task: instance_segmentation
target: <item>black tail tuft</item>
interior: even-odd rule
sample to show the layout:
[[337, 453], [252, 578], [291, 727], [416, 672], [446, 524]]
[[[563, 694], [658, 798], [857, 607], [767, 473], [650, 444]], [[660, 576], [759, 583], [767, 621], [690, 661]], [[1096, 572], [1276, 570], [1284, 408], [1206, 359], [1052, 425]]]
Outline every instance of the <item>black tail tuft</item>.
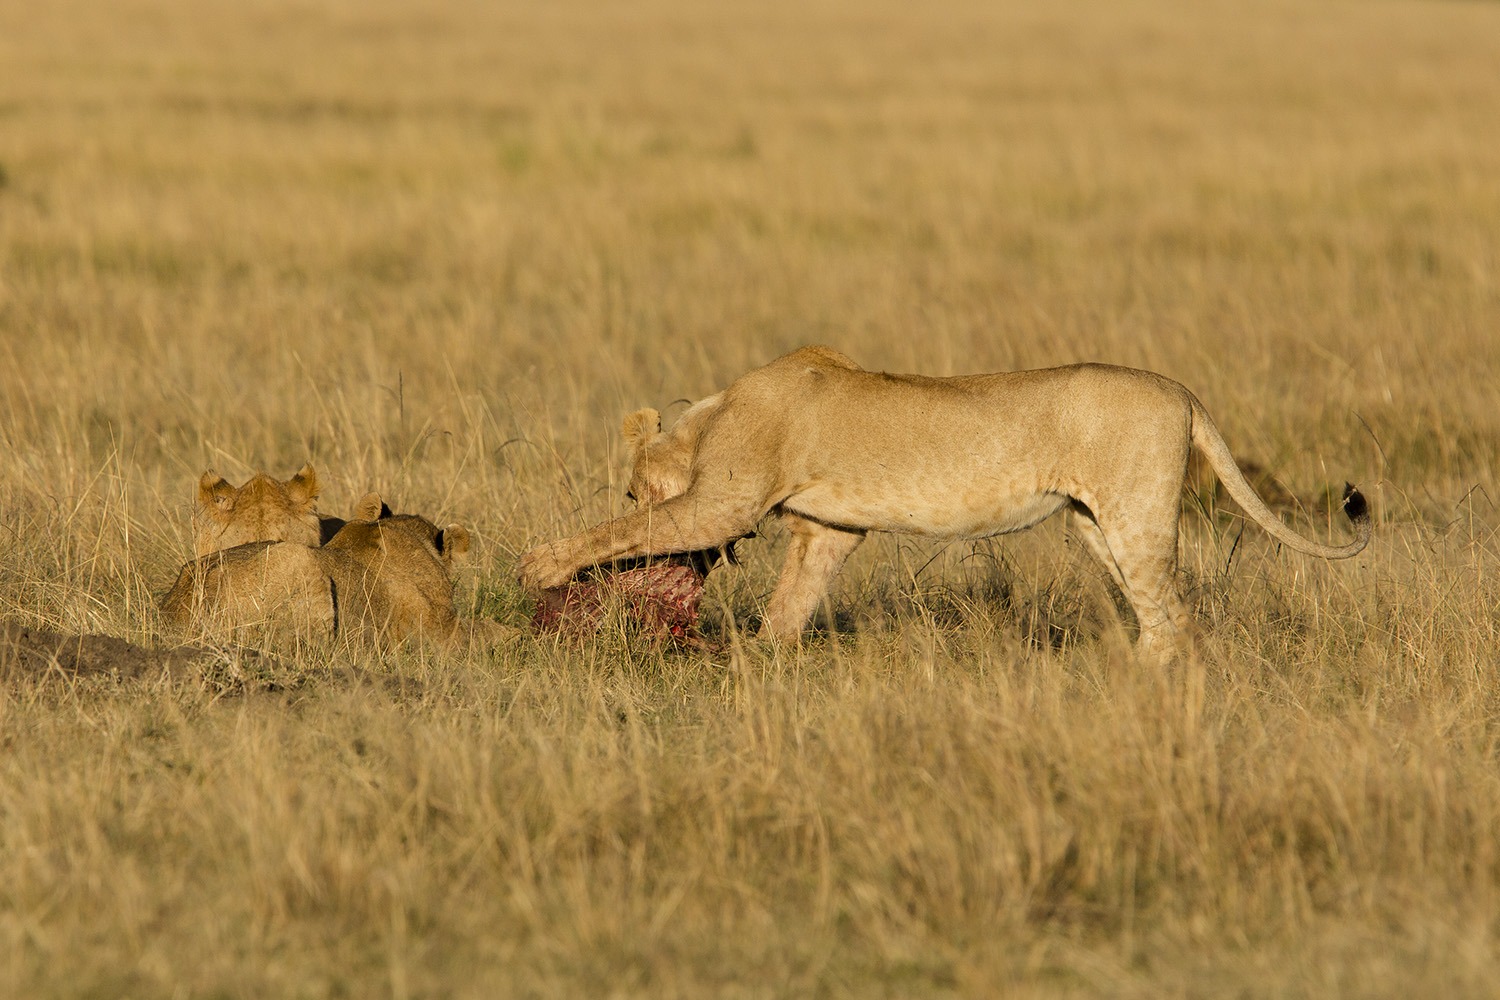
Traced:
[[1346, 482], [1342, 503], [1343, 510], [1352, 522], [1358, 522], [1368, 517], [1369, 513], [1368, 503], [1362, 493], [1352, 484]]

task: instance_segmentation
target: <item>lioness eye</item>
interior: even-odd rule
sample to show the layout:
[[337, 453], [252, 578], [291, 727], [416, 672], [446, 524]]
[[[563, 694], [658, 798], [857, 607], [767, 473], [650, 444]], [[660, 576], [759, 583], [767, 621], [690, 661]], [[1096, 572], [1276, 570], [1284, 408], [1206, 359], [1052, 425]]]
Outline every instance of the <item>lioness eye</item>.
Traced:
[[636, 502], [636, 498], [633, 491], [627, 490], [626, 495], [627, 499], [632, 502]]

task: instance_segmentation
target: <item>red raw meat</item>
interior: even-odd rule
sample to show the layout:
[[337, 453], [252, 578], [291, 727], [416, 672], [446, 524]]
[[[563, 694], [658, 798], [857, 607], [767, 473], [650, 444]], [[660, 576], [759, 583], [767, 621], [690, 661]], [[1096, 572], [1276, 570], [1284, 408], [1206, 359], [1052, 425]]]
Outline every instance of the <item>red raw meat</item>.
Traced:
[[695, 646], [703, 644], [696, 625], [707, 572], [719, 554], [715, 550], [708, 559], [703, 552], [675, 555], [590, 568], [565, 585], [542, 592], [531, 624], [537, 631], [582, 636], [596, 628], [611, 604], [624, 607], [647, 635], [670, 638], [675, 643]]

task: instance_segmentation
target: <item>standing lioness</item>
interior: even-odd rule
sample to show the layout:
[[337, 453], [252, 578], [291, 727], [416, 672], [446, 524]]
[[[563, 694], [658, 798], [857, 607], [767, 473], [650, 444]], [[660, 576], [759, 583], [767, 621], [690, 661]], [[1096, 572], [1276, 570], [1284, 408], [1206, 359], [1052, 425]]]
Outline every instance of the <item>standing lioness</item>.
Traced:
[[661, 433], [657, 411], [643, 410], [626, 417], [624, 433], [635, 454], [630, 492], [640, 509], [573, 537], [538, 547], [523, 557], [517, 575], [531, 590], [559, 586], [586, 565], [618, 558], [718, 547], [751, 533], [765, 513], [779, 513], [794, 535], [784, 569], [764, 615], [763, 632], [779, 636], [800, 631], [848, 556], [869, 531], [892, 531], [944, 539], [984, 537], [1026, 528], [1067, 507], [1088, 546], [1103, 562], [1135, 611], [1142, 649], [1176, 653], [1185, 643], [1190, 622], [1175, 581], [1180, 506], [1190, 446], [1198, 447], [1241, 508], [1284, 545], [1326, 559], [1350, 557], [1364, 548], [1372, 532], [1364, 497], [1350, 486], [1343, 505], [1356, 530], [1356, 540], [1338, 547], [1305, 539], [1281, 523], [1247, 483], [1207, 412], [1186, 387], [1154, 373], [1095, 364], [1023, 372], [944, 378], [866, 372], [831, 348], [809, 346], [746, 374], [725, 389], [687, 409], [669, 433]]

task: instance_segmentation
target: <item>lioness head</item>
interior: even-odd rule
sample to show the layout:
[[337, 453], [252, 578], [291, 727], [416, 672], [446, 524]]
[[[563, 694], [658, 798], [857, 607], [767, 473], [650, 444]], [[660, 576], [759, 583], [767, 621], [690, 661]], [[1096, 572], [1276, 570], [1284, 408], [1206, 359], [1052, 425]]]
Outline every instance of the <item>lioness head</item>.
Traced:
[[259, 473], [237, 488], [210, 469], [200, 479], [193, 520], [194, 554], [198, 556], [255, 541], [289, 541], [315, 546], [320, 542], [319, 520], [315, 506], [320, 487], [312, 465], [305, 465], [296, 475], [285, 481], [279, 481], [264, 473]]
[[686, 491], [689, 484], [691, 449], [685, 446], [672, 435], [662, 433], [659, 413], [655, 409], [647, 408], [632, 413], [625, 418], [622, 431], [626, 444], [632, 450], [633, 464], [628, 496], [640, 507], [650, 506], [679, 495]]

